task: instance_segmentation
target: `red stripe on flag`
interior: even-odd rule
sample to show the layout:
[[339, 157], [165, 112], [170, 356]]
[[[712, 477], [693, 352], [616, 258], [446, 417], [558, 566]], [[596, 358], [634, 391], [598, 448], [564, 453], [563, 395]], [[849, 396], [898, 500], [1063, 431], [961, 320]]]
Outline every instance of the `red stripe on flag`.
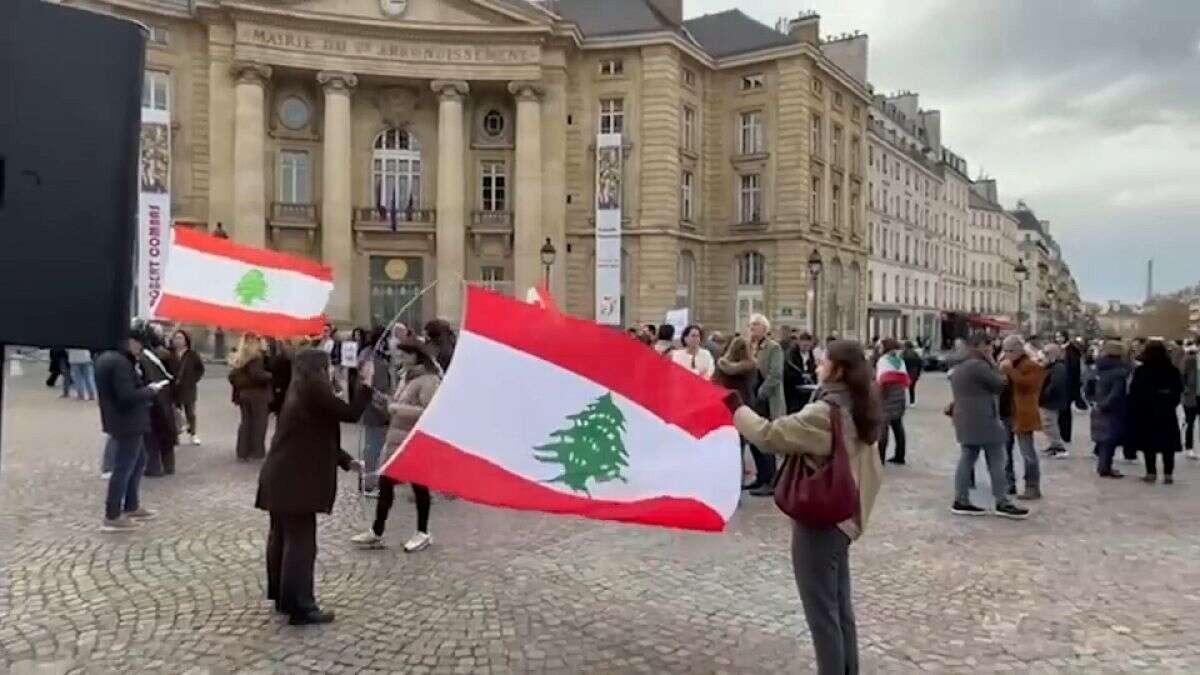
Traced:
[[886, 371], [877, 375], [877, 383], [879, 386], [890, 385], [898, 385], [906, 388], [910, 386], [911, 382], [910, 378], [906, 372], [900, 371]]
[[722, 401], [725, 391], [627, 336], [622, 330], [602, 326], [555, 311], [549, 311], [478, 287], [469, 287], [463, 329], [506, 345], [573, 372], [613, 391], [643, 407], [665, 421], [681, 428], [696, 438], [702, 438], [714, 430], [732, 425], [732, 416]]
[[251, 265], [293, 271], [326, 281], [332, 281], [331, 269], [315, 261], [266, 249], [252, 247], [236, 243], [230, 240], [218, 238], [191, 228], [176, 226], [174, 230], [174, 238], [173, 245], [182, 246], [213, 255], [240, 261]]
[[281, 338], [316, 335], [321, 333], [326, 321], [323, 315], [306, 318], [298, 318], [283, 314], [239, 309], [164, 293], [155, 308], [156, 317], [191, 323], [205, 324], [231, 330], [249, 331], [266, 336]]
[[630, 502], [601, 500], [560, 492], [543, 483], [535, 482], [512, 473], [486, 460], [419, 431], [414, 431], [398, 453], [384, 467], [382, 474], [398, 481], [415, 483], [440, 492], [447, 492], [476, 503], [512, 509], [576, 515], [590, 519], [616, 521], [691, 530], [720, 532], [726, 524], [718, 512], [698, 500], [687, 498], [662, 497]]

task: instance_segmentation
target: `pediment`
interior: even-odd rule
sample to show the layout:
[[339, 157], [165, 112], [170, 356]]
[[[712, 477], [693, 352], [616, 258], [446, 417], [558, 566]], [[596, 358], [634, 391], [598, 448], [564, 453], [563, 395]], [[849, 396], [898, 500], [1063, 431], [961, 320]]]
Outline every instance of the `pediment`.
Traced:
[[543, 26], [553, 23], [552, 17], [524, 0], [220, 0], [225, 5], [261, 8], [265, 10], [284, 10], [290, 13], [310, 14], [315, 18], [345, 18], [393, 21], [399, 24], [428, 24], [443, 27], [461, 26], [465, 28]]

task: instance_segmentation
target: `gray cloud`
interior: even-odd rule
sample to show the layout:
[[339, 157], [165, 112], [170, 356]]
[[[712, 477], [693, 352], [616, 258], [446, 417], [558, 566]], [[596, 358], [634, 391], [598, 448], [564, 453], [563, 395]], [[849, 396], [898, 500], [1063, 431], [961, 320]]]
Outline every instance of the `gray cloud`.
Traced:
[[[888, 0], [818, 0], [804, 4], [821, 11], [823, 33], [864, 30], [871, 38], [870, 78], [878, 91], [914, 90], [920, 93], [923, 106], [942, 110], [945, 141], [969, 160], [973, 174], [982, 169], [998, 179], [1002, 200], [1010, 205], [1021, 197], [1051, 223], [1086, 297], [1141, 299], [1146, 258], [1155, 257], [1158, 288], [1174, 288], [1200, 281], [1200, 31], [1200, 0], [906, 0], [903, 4]], [[795, 0], [765, 0], [744, 9], [766, 24], [797, 11]], [[740, 6], [730, 0], [684, 0], [690, 15]]]

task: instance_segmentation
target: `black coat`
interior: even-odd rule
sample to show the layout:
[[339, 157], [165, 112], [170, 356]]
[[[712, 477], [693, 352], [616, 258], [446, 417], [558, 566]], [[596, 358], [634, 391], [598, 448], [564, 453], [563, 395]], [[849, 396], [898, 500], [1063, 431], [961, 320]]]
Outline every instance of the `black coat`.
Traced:
[[173, 387], [177, 402], [196, 399], [197, 394], [197, 387], [199, 382], [205, 374], [205, 367], [201, 358], [194, 350], [189, 349], [180, 357], [172, 353], [169, 363], [174, 380]]
[[294, 389], [289, 392], [279, 418], [269, 452], [260, 473], [255, 507], [272, 512], [292, 514], [331, 513], [336, 495], [336, 468], [349, 469], [352, 458], [340, 448], [340, 425], [357, 421], [371, 400], [370, 390], [362, 386], [357, 387], [349, 404], [336, 397], [328, 385], [318, 383], [302, 389]]
[[1078, 403], [1081, 407], [1085, 407], [1082, 400], [1082, 353], [1078, 347], [1073, 343], [1069, 343], [1064, 347], [1065, 359], [1067, 363], [1068, 379], [1068, 385], [1072, 403]]
[[915, 383], [920, 377], [923, 371], [923, 362], [921, 356], [917, 353], [915, 349], [904, 349], [902, 356], [906, 370], [912, 382]]
[[805, 354], [793, 343], [792, 347], [785, 351], [785, 357], [783, 377], [787, 412], [792, 413], [797, 411], [807, 404], [812, 391], [802, 389], [802, 385], [815, 385], [817, 381], [817, 365], [815, 356], [810, 352]]
[[292, 368], [291, 360], [289, 356], [281, 350], [271, 357], [267, 364], [267, 369], [271, 376], [271, 398], [268, 408], [271, 413], [279, 414], [283, 407], [288, 389], [290, 385]]
[[136, 358], [128, 351], [106, 351], [99, 356], [96, 362], [96, 381], [103, 431], [111, 436], [120, 437], [140, 436], [150, 431], [150, 407], [155, 397], [154, 391], [142, 385], [142, 379], [135, 366]]
[[[178, 426], [172, 387], [165, 387], [156, 394], [150, 406], [150, 434], [159, 448], [171, 448], [177, 446]], [[164, 351], [155, 353], [158, 363], [151, 359], [147, 350], [144, 350], [139, 360], [146, 384], [170, 379], [166, 359], [169, 355]]]
[[1176, 410], [1181, 401], [1183, 383], [1179, 370], [1169, 363], [1157, 364], [1143, 364], [1135, 369], [1129, 393], [1131, 431], [1130, 446], [1148, 452], [1178, 452], [1181, 448], [1181, 434]]
[[1129, 366], [1119, 357], [1103, 356], [1096, 363], [1097, 375], [1094, 399], [1090, 423], [1093, 442], [1115, 445], [1122, 445], [1125, 441], [1126, 426], [1129, 416], [1128, 389]]

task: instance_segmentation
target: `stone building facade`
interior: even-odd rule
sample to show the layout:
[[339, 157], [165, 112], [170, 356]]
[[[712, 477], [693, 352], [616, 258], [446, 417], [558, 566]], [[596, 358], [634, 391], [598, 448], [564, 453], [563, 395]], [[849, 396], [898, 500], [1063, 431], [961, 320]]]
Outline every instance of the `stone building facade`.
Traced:
[[[688, 307], [693, 320], [714, 328], [741, 328], [751, 312], [761, 311], [781, 323], [859, 337], [866, 322], [865, 146], [867, 108], [865, 35], [821, 40], [817, 15], [804, 15], [773, 31], [735, 10], [684, 21], [682, 0], [297, 0], [60, 0], [65, 4], [127, 16], [150, 27], [147, 81], [170, 92], [172, 212], [176, 223], [212, 231], [220, 222], [235, 240], [313, 257], [332, 267], [336, 286], [328, 314], [342, 324], [382, 324], [404, 307], [407, 322], [460, 315], [464, 282], [521, 294], [547, 274], [552, 291], [569, 312], [592, 319], [595, 309], [596, 134], [620, 132], [623, 146], [622, 324], [661, 323], [667, 310]], [[814, 285], [805, 262], [815, 253], [824, 263]], [[556, 254], [548, 268], [541, 253], [547, 242]]]
[[1018, 220], [999, 204], [996, 181], [992, 179], [978, 180], [973, 183], [968, 203], [970, 215], [969, 240], [971, 288], [969, 302], [969, 311], [992, 319], [999, 325], [1006, 324], [1015, 329], [1017, 322], [1017, 284], [1015, 269], [1018, 261], [1017, 244]]

